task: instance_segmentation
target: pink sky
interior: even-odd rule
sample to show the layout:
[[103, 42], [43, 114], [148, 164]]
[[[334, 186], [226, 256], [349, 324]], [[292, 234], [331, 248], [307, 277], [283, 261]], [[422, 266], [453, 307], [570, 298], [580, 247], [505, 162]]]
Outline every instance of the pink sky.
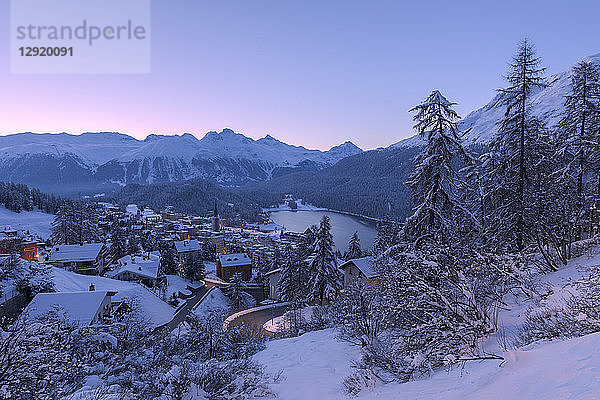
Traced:
[[[458, 110], [462, 115], [487, 103], [503, 83], [502, 75], [518, 41], [526, 35], [533, 40], [550, 74], [563, 69], [586, 56], [600, 52], [596, 34], [589, 33], [600, 10], [600, 3], [589, 1], [586, 6], [577, 8], [566, 3], [549, 7], [546, 1], [520, 2], [513, 0], [499, 4], [484, 4], [478, 1], [409, 3], [394, 1], [281, 1], [269, 0], [216, 2], [183, 0], [175, 6], [165, 0], [155, 0], [152, 4], [152, 73], [144, 75], [18, 75], [9, 73], [8, 34], [0, 42], [0, 51], [6, 55], [0, 61], [0, 134], [28, 131], [51, 132], [117, 131], [142, 138], [151, 133], [167, 134], [189, 132], [201, 138], [208, 131], [228, 127], [255, 139], [269, 134], [288, 143], [323, 149], [350, 140], [365, 149], [387, 146], [413, 134], [410, 108], [425, 98], [432, 89], [439, 89], [450, 99], [459, 103]], [[8, 25], [8, 1], [0, 4], [0, 22]], [[524, 12], [516, 14], [511, 11], [517, 4]]]

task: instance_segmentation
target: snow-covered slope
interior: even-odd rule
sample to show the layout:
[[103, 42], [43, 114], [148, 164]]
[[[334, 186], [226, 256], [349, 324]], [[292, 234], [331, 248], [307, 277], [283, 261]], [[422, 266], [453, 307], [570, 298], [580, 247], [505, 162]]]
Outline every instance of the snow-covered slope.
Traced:
[[262, 139], [254, 140], [225, 128], [221, 133], [209, 132], [200, 140], [190, 134], [169, 136], [151, 135], [142, 141], [117, 133], [88, 133], [80, 135], [23, 133], [0, 137], [0, 180], [37, 184], [76, 185], [146, 183], [183, 180], [194, 178], [204, 178], [227, 184], [239, 184], [252, 181], [269, 179], [277, 168], [303, 168], [320, 169], [334, 164], [343, 158], [363, 151], [348, 141], [327, 151], [310, 150], [300, 146], [288, 145], [268, 135]]
[[[554, 128], [559, 121], [564, 107], [565, 96], [570, 92], [571, 76], [574, 65], [546, 79], [547, 87], [534, 93], [529, 101], [532, 107], [532, 114], [544, 120], [549, 128]], [[460, 123], [460, 129], [464, 132], [470, 129], [464, 138], [465, 144], [469, 145], [475, 143], [487, 144], [497, 134], [498, 124], [504, 117], [505, 107], [499, 104], [502, 95], [496, 94], [492, 100], [486, 105], [468, 114]], [[416, 135], [395, 144], [390, 147], [412, 147], [423, 143]], [[600, 64], [600, 53], [583, 59]]]
[[17, 230], [27, 232], [38, 237], [43, 240], [49, 240], [51, 233], [51, 226], [54, 216], [54, 215], [44, 213], [40, 211], [21, 211], [19, 214], [7, 209], [3, 206], [0, 206], [0, 228], [5, 227], [10, 227]]
[[[538, 343], [519, 349], [502, 350], [500, 333], [491, 336], [485, 343], [486, 352], [503, 355], [504, 360], [471, 361], [448, 370], [437, 371], [432, 376], [402, 384], [396, 383], [380, 384], [372, 390], [365, 389], [356, 400], [469, 400], [492, 399], [515, 400], [560, 399], [595, 400], [600, 398], [600, 332], [577, 338]], [[321, 399], [348, 399], [343, 390], [342, 381], [351, 373], [353, 364], [360, 359], [360, 348], [337, 338], [334, 329], [306, 333], [296, 338], [269, 341], [265, 350], [256, 354], [253, 358], [264, 365], [267, 372], [274, 374], [282, 371], [282, 379], [273, 388], [279, 398], [286, 400]], [[585, 275], [585, 267], [600, 265], [600, 247], [587, 254], [572, 260], [558, 271], [538, 278], [539, 283], [551, 287], [556, 302], [567, 297], [569, 290], [567, 284]], [[505, 299], [508, 309], [500, 311], [498, 317], [509, 346], [517, 336], [526, 316], [526, 311], [533, 302], [509, 297]]]
[[114, 158], [118, 158], [124, 153], [139, 146], [141, 142], [125, 134], [107, 132], [85, 133], [81, 135], [72, 135], [64, 133], [54, 134], [19, 133], [0, 137], [0, 159], [11, 158], [39, 154], [49, 155], [58, 157], [68, 155], [76, 156], [86, 165], [93, 166], [102, 164]]

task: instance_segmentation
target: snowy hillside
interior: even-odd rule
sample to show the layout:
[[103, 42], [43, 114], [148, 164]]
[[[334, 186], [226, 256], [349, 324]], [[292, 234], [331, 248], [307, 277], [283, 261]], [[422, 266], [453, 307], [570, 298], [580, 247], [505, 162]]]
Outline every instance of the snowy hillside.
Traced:
[[[546, 79], [548, 86], [531, 96], [532, 114], [546, 122], [549, 128], [555, 127], [559, 120], [564, 107], [565, 96], [570, 92], [571, 76], [574, 65]], [[460, 129], [464, 132], [470, 129], [464, 138], [465, 144], [481, 143], [486, 144], [496, 135], [498, 123], [504, 118], [505, 107], [500, 104], [501, 95], [497, 94], [488, 104], [468, 114], [460, 123]], [[423, 143], [416, 135], [395, 144], [390, 147], [411, 147]], [[600, 53], [583, 59], [600, 63]]]
[[202, 178], [235, 185], [251, 181], [268, 180], [275, 169], [292, 167], [320, 169], [334, 164], [343, 158], [363, 151], [348, 141], [327, 151], [310, 150], [303, 147], [288, 145], [268, 135], [262, 139], [254, 140], [225, 128], [221, 133], [209, 132], [200, 140], [190, 134], [169, 136], [151, 135], [142, 141], [120, 133], [87, 133], [80, 135], [22, 133], [0, 137], [0, 180], [48, 186], [84, 184], [88, 186], [107, 184], [149, 183]]
[[[380, 384], [372, 390], [365, 389], [356, 399], [407, 400], [421, 399], [468, 400], [491, 399], [520, 400], [555, 399], [598, 399], [600, 392], [598, 368], [600, 364], [600, 334], [596, 333], [577, 338], [536, 343], [522, 348], [513, 348], [511, 344], [517, 336], [525, 318], [526, 311], [533, 302], [511, 298], [507, 299], [508, 310], [501, 311], [498, 317], [509, 344], [509, 350], [501, 350], [501, 336], [497, 332], [486, 341], [485, 348], [488, 352], [502, 355], [504, 360], [471, 361], [448, 370], [438, 371], [430, 377], [402, 384], [396, 383]], [[282, 370], [283, 376], [281, 382], [274, 385], [275, 392], [283, 399], [340, 399], [349, 398], [344, 394], [342, 382], [351, 373], [354, 363], [360, 359], [360, 347], [338, 339], [334, 329], [310, 332], [298, 337], [269, 342], [265, 350], [255, 355], [254, 359], [266, 366], [267, 371], [274, 374]], [[585, 267], [600, 265], [600, 249], [596, 248], [593, 252], [572, 260], [557, 272], [539, 277], [539, 283], [551, 287], [553, 295], [545, 301], [564, 301], [570, 288], [564, 286], [583, 276]]]
[[51, 234], [51, 225], [54, 215], [48, 214], [38, 211], [21, 211], [19, 214], [7, 209], [3, 206], [0, 206], [0, 227], [10, 227], [17, 230], [28, 232], [45, 240], [49, 239]]

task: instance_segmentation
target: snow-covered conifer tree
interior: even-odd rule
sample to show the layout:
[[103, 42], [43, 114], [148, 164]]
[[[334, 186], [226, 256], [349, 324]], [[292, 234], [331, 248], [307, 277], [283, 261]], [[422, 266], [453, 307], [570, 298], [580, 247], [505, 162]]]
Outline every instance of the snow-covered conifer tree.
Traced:
[[75, 243], [75, 233], [73, 230], [73, 226], [72, 222], [74, 218], [73, 209], [70, 204], [63, 204], [58, 210], [52, 222], [52, 231], [51, 240], [54, 245], [59, 244], [71, 244]]
[[205, 274], [205, 269], [202, 258], [199, 254], [193, 253], [186, 256], [183, 262], [183, 268], [184, 274], [187, 279], [194, 280], [198, 281], [204, 278]]
[[310, 264], [310, 290], [309, 297], [311, 301], [317, 301], [324, 305], [326, 300], [334, 297], [341, 288], [341, 284], [340, 273], [337, 267], [337, 262], [334, 254], [330, 220], [329, 216], [323, 216], [317, 232], [313, 255]]
[[178, 270], [177, 265], [177, 255], [174, 246], [170, 243], [161, 243], [160, 248], [160, 256], [161, 254], [160, 263], [160, 267], [161, 273], [169, 275], [170, 274], [177, 274]]
[[577, 204], [576, 214], [572, 222], [577, 227], [575, 240], [581, 239], [584, 216], [586, 208], [585, 200], [586, 196], [584, 176], [593, 169], [593, 161], [598, 141], [598, 122], [600, 95], [600, 68], [591, 61], [582, 61], [575, 66], [571, 78], [571, 92], [566, 96], [564, 113], [559, 125], [560, 133], [561, 152], [565, 162], [564, 169], [560, 175], [565, 184], [575, 186], [575, 196]]
[[241, 274], [234, 274], [227, 289], [227, 292], [232, 303], [232, 306], [236, 311], [242, 309], [245, 303], [245, 299], [244, 298], [245, 294], [244, 289], [245, 285], [242, 279]]
[[404, 227], [403, 233], [407, 239], [414, 239], [425, 236], [440, 242], [446, 242], [458, 235], [459, 223], [466, 223], [470, 227], [474, 226], [476, 221], [466, 207], [462, 205], [459, 195], [459, 183], [461, 179], [454, 167], [458, 159], [467, 162], [471, 159], [462, 146], [457, 124], [460, 117], [453, 109], [454, 103], [446, 99], [439, 91], [434, 90], [424, 102], [410, 110], [416, 113], [413, 118], [416, 123], [414, 127], [417, 132], [426, 143], [422, 152], [417, 156], [413, 172], [408, 183], [412, 190], [415, 206], [413, 214], [408, 218]]
[[299, 304], [306, 302], [308, 273], [305, 261], [302, 257], [300, 250], [294, 248], [289, 245], [284, 248], [281, 259], [281, 273], [278, 285], [279, 293], [281, 300], [292, 302]]
[[377, 255], [382, 253], [398, 243], [400, 239], [399, 234], [401, 230], [400, 224], [395, 221], [391, 220], [387, 215], [377, 224], [377, 235], [373, 247], [373, 254]]
[[111, 243], [110, 252], [111, 258], [115, 261], [119, 259], [127, 254], [127, 247], [125, 238], [123, 233], [121, 229], [117, 223], [113, 223], [111, 230]]
[[350, 239], [349, 244], [348, 251], [345, 258], [347, 260], [354, 259], [362, 257], [363, 253], [360, 244], [360, 240], [358, 236], [358, 232], [356, 230]]

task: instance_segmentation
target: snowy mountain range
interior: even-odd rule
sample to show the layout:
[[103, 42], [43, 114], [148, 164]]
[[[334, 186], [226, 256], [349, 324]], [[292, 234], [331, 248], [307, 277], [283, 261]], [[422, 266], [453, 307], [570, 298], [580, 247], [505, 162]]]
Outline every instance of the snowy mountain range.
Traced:
[[237, 185], [253, 181], [269, 179], [273, 176], [296, 170], [318, 170], [334, 164], [341, 159], [363, 151], [349, 141], [327, 151], [313, 150], [286, 144], [269, 135], [256, 141], [226, 128], [222, 132], [209, 132], [201, 140], [188, 133], [172, 136], [150, 135], [143, 141], [124, 134], [111, 132], [85, 133], [81, 135], [21, 133], [0, 137], [0, 180], [26, 183], [41, 186], [117, 184], [166, 182], [200, 178], [208, 179], [226, 185]]
[[[239, 186], [247, 183], [266, 181], [296, 172], [319, 172], [350, 156], [355, 164], [368, 165], [372, 157], [350, 142], [346, 142], [327, 151], [313, 150], [286, 144], [268, 135], [257, 141], [228, 129], [221, 132], [209, 132], [201, 140], [190, 134], [170, 136], [151, 135], [142, 141], [121, 133], [87, 133], [80, 135], [22, 133], [0, 137], [0, 180], [26, 183], [47, 191], [62, 193], [77, 191], [108, 189], [132, 183], [145, 184], [161, 182], [174, 182], [197, 178], [209, 180], [225, 186]], [[572, 66], [548, 78], [546, 87], [534, 93], [530, 100], [533, 112], [551, 128], [559, 121], [566, 95], [570, 89]], [[494, 137], [506, 108], [500, 104], [501, 94], [496, 94], [488, 104], [468, 114], [460, 123], [461, 131], [469, 131], [464, 137], [465, 144], [486, 144]], [[390, 146], [387, 150], [412, 148], [423, 144], [419, 137], [413, 136]], [[394, 168], [391, 164], [373, 172], [373, 179], [380, 179], [381, 175]], [[600, 54], [585, 58], [600, 63]], [[322, 180], [321, 174], [315, 174], [314, 180]], [[390, 158], [383, 153], [381, 159]]]
[[[554, 128], [560, 120], [560, 115], [564, 108], [565, 96], [570, 92], [572, 72], [574, 65], [564, 70], [549, 77], [546, 82], [546, 87], [534, 93], [529, 101], [532, 107], [532, 114], [545, 122], [548, 128]], [[478, 144], [487, 144], [497, 134], [499, 122], [503, 119], [506, 107], [501, 104], [501, 95], [499, 92], [488, 104], [470, 113], [460, 121], [459, 127], [462, 132], [467, 132], [463, 138], [465, 145]], [[417, 146], [423, 143], [418, 136], [413, 136], [395, 144], [390, 147], [408, 147]], [[600, 54], [584, 58], [600, 65]]]

